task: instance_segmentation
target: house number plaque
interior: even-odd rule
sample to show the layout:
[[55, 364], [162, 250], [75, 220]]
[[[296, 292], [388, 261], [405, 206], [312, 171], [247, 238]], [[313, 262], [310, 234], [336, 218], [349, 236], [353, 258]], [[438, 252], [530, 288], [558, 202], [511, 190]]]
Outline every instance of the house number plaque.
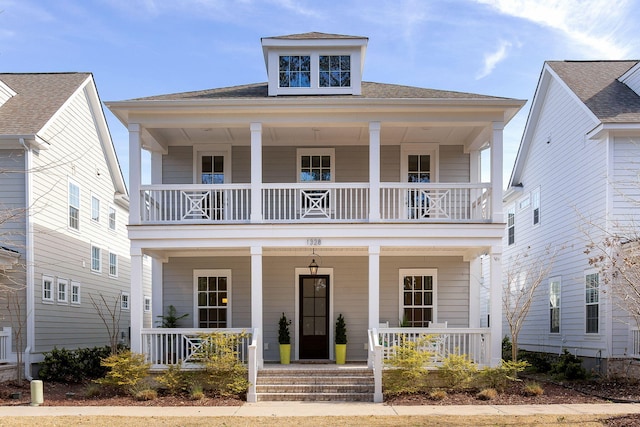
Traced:
[[321, 246], [322, 242], [321, 239], [317, 238], [311, 238], [307, 239], [307, 245], [310, 246]]

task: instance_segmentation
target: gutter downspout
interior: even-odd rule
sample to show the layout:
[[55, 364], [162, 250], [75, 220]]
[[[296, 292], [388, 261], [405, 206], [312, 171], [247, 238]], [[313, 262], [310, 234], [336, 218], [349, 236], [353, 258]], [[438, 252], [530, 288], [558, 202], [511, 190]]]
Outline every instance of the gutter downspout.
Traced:
[[25, 217], [26, 241], [26, 323], [26, 346], [23, 357], [25, 378], [30, 381], [33, 379], [31, 371], [31, 353], [35, 345], [35, 324], [34, 301], [35, 296], [34, 287], [34, 278], [35, 274], [33, 261], [34, 257], [33, 246], [33, 232], [32, 211], [31, 207], [32, 201], [32, 181], [31, 177], [32, 161], [32, 152], [25, 142], [23, 137], [18, 140], [25, 150], [25, 195], [26, 213]]

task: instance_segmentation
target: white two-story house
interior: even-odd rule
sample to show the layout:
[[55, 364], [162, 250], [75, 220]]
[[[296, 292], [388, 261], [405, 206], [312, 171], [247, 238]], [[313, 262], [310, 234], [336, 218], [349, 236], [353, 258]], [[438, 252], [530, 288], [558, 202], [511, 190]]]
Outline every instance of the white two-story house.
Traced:
[[[57, 348], [73, 349], [109, 345], [110, 337], [98, 311], [102, 311], [118, 341], [129, 344], [130, 280], [129, 244], [126, 230], [129, 203], [127, 191], [107, 126], [93, 76], [89, 73], [0, 73], [0, 248], [0, 323], [7, 336], [0, 336], [0, 362], [15, 362], [23, 352], [27, 378], [31, 375], [31, 365], [42, 360], [42, 353]], [[144, 315], [149, 325], [151, 321], [150, 307]], [[109, 309], [118, 316], [115, 323], [109, 314]], [[11, 327], [13, 339], [7, 332]]]
[[[142, 329], [142, 256], [153, 257], [153, 304], [158, 316], [170, 305], [189, 316], [181, 321], [184, 335], [211, 328], [242, 328], [260, 336], [256, 341], [258, 362], [278, 360], [278, 320], [283, 312], [292, 322], [292, 360], [332, 360], [334, 325], [339, 313], [345, 317], [348, 333], [347, 360], [366, 361], [370, 352], [368, 331], [381, 326], [427, 328], [430, 322], [445, 324], [468, 342], [473, 335], [484, 345], [483, 362], [495, 364], [500, 360], [501, 328], [480, 328], [480, 255], [491, 254], [491, 286], [496, 298], [490, 309], [500, 318], [502, 219], [502, 157], [503, 129], [525, 102], [514, 99], [362, 81], [368, 38], [318, 33], [263, 38], [262, 42], [268, 82], [106, 103], [129, 131], [131, 206], [129, 225], [132, 265], [132, 349], [148, 353], [160, 329]], [[490, 149], [491, 182], [481, 182], [481, 151]], [[150, 185], [142, 185], [141, 162], [143, 150], [151, 153]]]
[[599, 245], [606, 236], [628, 236], [628, 226], [636, 228], [639, 220], [640, 184], [638, 177], [640, 157], [640, 67], [637, 61], [549, 61], [544, 64], [505, 199], [505, 211], [508, 222], [504, 245], [504, 264], [507, 269], [509, 262], [523, 252], [538, 253], [548, 247], [556, 253], [552, 269], [539, 288], [519, 338], [521, 347], [528, 350], [558, 354], [565, 349], [584, 358], [586, 365], [601, 373], [627, 374], [634, 359], [640, 356], [640, 337], [637, 325], [624, 309], [624, 303], [616, 299], [616, 281], [607, 284], [600, 270], [588, 261], [599, 252], [587, 248], [591, 243]]

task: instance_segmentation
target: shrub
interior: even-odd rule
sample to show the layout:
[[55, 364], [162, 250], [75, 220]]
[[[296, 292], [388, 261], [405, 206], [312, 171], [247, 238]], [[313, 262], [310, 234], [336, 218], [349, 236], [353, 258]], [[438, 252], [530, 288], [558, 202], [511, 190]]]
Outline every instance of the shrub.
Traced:
[[523, 371], [529, 364], [525, 361], [520, 361], [516, 362], [503, 360], [499, 366], [485, 368], [481, 370], [479, 376], [483, 386], [494, 389], [501, 392], [505, 390], [510, 381], [518, 381], [518, 373]]
[[193, 400], [200, 400], [204, 398], [205, 394], [202, 385], [198, 384], [195, 384], [191, 389], [190, 394], [190, 398]]
[[570, 353], [565, 349], [562, 355], [561, 355], [556, 363], [552, 364], [550, 372], [554, 379], [559, 380], [576, 380], [585, 379], [587, 376], [587, 371], [583, 368], [581, 359]]
[[133, 395], [134, 398], [139, 401], [146, 401], [155, 400], [158, 396], [157, 391], [151, 387], [147, 386], [140, 389], [134, 390]]
[[44, 360], [40, 363], [39, 378], [46, 381], [68, 383], [80, 383], [87, 380], [91, 380], [103, 377], [106, 373], [107, 369], [101, 365], [101, 360], [110, 354], [110, 347], [105, 347], [85, 348], [74, 350], [68, 350], [64, 348], [59, 349], [54, 347], [52, 351], [44, 353]]
[[429, 398], [433, 400], [439, 400], [437, 401], [444, 400], [447, 396], [447, 395], [446, 391], [442, 390], [434, 390], [429, 393]]
[[243, 341], [248, 336], [244, 332], [240, 334], [234, 334], [214, 333], [201, 335], [202, 344], [200, 348], [193, 357], [202, 360], [205, 367], [205, 372], [204, 379], [206, 387], [211, 390], [214, 394], [224, 396], [240, 396], [245, 394], [249, 387], [247, 367], [238, 359], [239, 348]]
[[406, 393], [415, 393], [420, 392], [426, 388], [427, 384], [427, 372], [426, 368], [432, 359], [434, 353], [425, 349], [432, 348], [433, 336], [429, 335], [420, 335], [417, 339], [413, 340], [407, 339], [405, 336], [401, 336], [400, 342], [391, 349], [392, 353], [386, 363], [396, 369], [384, 371], [383, 376], [383, 387], [386, 394], [391, 395]]
[[504, 336], [502, 340], [502, 360], [507, 360], [507, 361], [512, 359], [512, 344], [508, 336]]
[[476, 378], [478, 370], [477, 365], [470, 360], [464, 355], [449, 354], [443, 361], [441, 366], [438, 369], [440, 376], [448, 388], [455, 390], [463, 390], [471, 387], [473, 384]]
[[529, 382], [531, 383], [526, 383], [523, 390], [523, 394], [526, 396], [538, 396], [543, 395], [544, 391], [541, 385], [536, 382]]
[[192, 378], [194, 374], [191, 372], [186, 372], [182, 370], [180, 365], [169, 365], [168, 369], [161, 375], [157, 377], [158, 383], [165, 388], [170, 395], [181, 395], [188, 392]]
[[148, 375], [151, 364], [145, 361], [145, 355], [134, 353], [130, 351], [124, 351], [103, 359], [102, 365], [110, 369], [104, 378], [94, 380], [99, 384], [121, 390], [128, 394], [134, 395], [144, 382]]
[[91, 383], [86, 386], [86, 387], [84, 395], [88, 398], [98, 397], [102, 395], [102, 388], [99, 384], [95, 383]]
[[498, 394], [497, 390], [496, 390], [492, 388], [486, 388], [477, 393], [476, 396], [479, 400], [492, 400], [496, 398]]
[[524, 350], [519, 350], [519, 359], [527, 361], [532, 368], [534, 372], [544, 373], [548, 373], [551, 369], [551, 361], [552, 357], [549, 353], [532, 352]]

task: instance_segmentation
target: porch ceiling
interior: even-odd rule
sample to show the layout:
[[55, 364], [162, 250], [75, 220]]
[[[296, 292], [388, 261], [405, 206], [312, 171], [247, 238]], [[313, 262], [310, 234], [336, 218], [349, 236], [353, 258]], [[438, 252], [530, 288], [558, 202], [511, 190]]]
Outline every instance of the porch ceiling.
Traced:
[[[296, 145], [325, 145], [329, 146], [338, 144], [361, 145], [367, 145], [369, 141], [369, 131], [368, 126], [317, 126], [313, 125], [303, 126], [268, 126], [264, 125], [262, 139], [264, 145]], [[381, 144], [386, 145], [397, 145], [402, 143], [419, 142], [429, 142], [443, 144], [463, 144], [468, 147], [486, 127], [477, 123], [454, 126], [434, 123], [421, 126], [393, 125], [383, 125], [381, 131]], [[221, 126], [198, 128], [148, 128], [149, 134], [162, 145], [182, 145], [203, 144], [215, 142], [236, 145], [250, 145], [250, 131], [247, 125], [239, 127], [229, 127]]]

